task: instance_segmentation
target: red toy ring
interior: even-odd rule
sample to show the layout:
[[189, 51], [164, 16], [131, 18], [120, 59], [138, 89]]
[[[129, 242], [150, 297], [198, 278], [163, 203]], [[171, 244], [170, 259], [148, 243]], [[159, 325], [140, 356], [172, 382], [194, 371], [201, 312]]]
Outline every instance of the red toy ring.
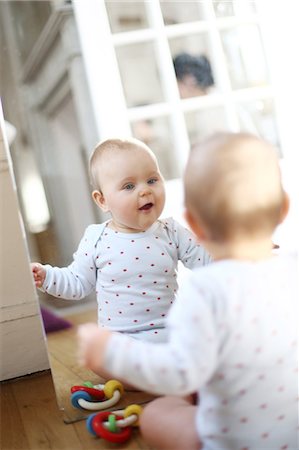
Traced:
[[[132, 427], [127, 427], [121, 428], [120, 432], [112, 432], [108, 430], [104, 427], [103, 422], [108, 420], [109, 415], [114, 414], [109, 411], [104, 411], [106, 412], [101, 412], [95, 415], [92, 420], [92, 427], [95, 433], [100, 437], [110, 442], [117, 443], [121, 443], [125, 442], [130, 438], [132, 431]], [[116, 419], [124, 419], [120, 416], [116, 415]]]
[[102, 390], [97, 389], [84, 386], [73, 386], [71, 389], [71, 393], [77, 392], [78, 391], [82, 391], [86, 392], [91, 395], [94, 399], [101, 400], [103, 400], [105, 397], [104, 391]]

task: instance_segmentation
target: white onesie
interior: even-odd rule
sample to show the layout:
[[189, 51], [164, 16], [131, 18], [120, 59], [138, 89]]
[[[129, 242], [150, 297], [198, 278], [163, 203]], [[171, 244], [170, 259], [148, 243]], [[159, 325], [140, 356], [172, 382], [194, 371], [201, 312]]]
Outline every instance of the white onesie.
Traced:
[[116, 333], [110, 339], [104, 356], [106, 369], [116, 378], [120, 377], [140, 388], [157, 394], [184, 395], [196, 391], [200, 394], [195, 424], [204, 450], [298, 450], [298, 263], [294, 257], [275, 256], [267, 260], [258, 262], [228, 260], [216, 262], [193, 273], [188, 283], [182, 288], [168, 316], [169, 343], [158, 344], [137, 341]]
[[165, 318], [168, 311], [175, 298], [178, 287], [177, 280], [178, 260], [191, 269], [205, 265], [210, 262], [210, 257], [198, 243], [190, 232], [172, 218], [158, 220], [147, 231], [136, 233], [121, 233], [107, 227], [107, 223], [99, 225], [92, 225], [87, 228], [77, 251], [74, 255], [74, 261], [67, 268], [61, 268], [45, 266], [47, 272], [43, 290], [54, 296], [67, 299], [77, 300], [86, 296], [95, 288], [98, 302], [98, 322], [100, 326], [106, 326], [112, 330], [128, 333], [138, 338], [160, 342], [166, 340], [165, 323]]

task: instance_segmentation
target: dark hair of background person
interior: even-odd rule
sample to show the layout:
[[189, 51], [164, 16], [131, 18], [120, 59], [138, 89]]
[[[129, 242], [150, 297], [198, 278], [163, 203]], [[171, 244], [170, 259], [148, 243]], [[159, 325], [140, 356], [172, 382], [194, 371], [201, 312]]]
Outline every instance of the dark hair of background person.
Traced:
[[198, 85], [204, 90], [214, 85], [214, 79], [212, 71], [211, 65], [208, 58], [204, 55], [200, 55], [196, 56], [186, 53], [181, 53], [174, 57], [173, 62], [176, 75], [178, 81], [183, 81], [186, 76], [192, 76]]

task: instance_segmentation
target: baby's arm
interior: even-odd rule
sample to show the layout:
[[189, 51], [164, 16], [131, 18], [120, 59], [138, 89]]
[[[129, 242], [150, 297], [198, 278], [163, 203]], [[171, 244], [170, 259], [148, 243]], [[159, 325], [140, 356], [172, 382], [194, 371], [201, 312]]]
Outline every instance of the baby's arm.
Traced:
[[42, 264], [38, 263], [31, 263], [30, 265], [34, 280], [35, 284], [35, 285], [37, 288], [41, 288], [45, 280], [46, 276], [46, 271]]
[[174, 222], [175, 235], [177, 240], [178, 255], [178, 259], [188, 268], [193, 270], [195, 268], [204, 266], [212, 262], [211, 256], [207, 253], [205, 249], [196, 239], [193, 233], [175, 221]]
[[92, 290], [96, 283], [96, 274], [97, 268], [94, 259], [95, 241], [97, 234], [97, 230], [93, 225], [87, 228], [77, 250], [74, 254], [73, 262], [68, 267], [53, 267], [49, 264], [43, 265], [34, 262], [31, 266], [35, 283], [40, 290], [56, 297], [72, 300], [77, 300], [86, 297]]
[[187, 395], [198, 389], [209, 380], [217, 365], [218, 345], [217, 326], [208, 296], [201, 297], [197, 287], [190, 286], [184, 290], [184, 297], [178, 300], [173, 306], [168, 321], [170, 338], [168, 343], [158, 344], [136, 340], [124, 334], [112, 332], [105, 329], [98, 328], [93, 324], [82, 325], [79, 329], [79, 357], [81, 363], [98, 374], [106, 370], [115, 377], [123, 380], [139, 388], [156, 394], [177, 395]]

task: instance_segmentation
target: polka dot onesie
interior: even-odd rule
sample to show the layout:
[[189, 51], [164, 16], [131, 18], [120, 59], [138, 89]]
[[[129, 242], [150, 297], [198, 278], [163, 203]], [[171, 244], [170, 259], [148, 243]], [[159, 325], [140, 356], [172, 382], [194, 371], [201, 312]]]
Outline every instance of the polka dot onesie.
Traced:
[[168, 311], [175, 298], [178, 287], [177, 280], [177, 269], [179, 260], [187, 267], [191, 269], [202, 266], [210, 262], [210, 258], [201, 245], [197, 244], [192, 234], [172, 218], [159, 220], [146, 231], [137, 233], [121, 233], [107, 227], [107, 223], [99, 225], [92, 225], [87, 228], [71, 265], [65, 268], [59, 268], [46, 265], [46, 278], [42, 289], [53, 296], [74, 300], [86, 297], [95, 287], [98, 301], [98, 321], [100, 326], [107, 326], [112, 330], [128, 333], [138, 338], [160, 342], [166, 340], [165, 323], [165, 318]]
[[276, 256], [267, 260], [257, 262], [226, 260], [215, 262], [191, 275], [190, 281], [183, 286], [177, 299], [168, 316], [169, 342], [155, 345], [130, 339], [115, 333], [109, 341], [105, 356], [105, 367], [113, 376], [122, 378], [140, 388], [157, 394], [184, 395], [197, 391], [200, 399], [196, 416], [196, 425], [199, 437], [203, 444], [203, 450], [298, 450], [298, 440], [298, 263], [294, 257]]

